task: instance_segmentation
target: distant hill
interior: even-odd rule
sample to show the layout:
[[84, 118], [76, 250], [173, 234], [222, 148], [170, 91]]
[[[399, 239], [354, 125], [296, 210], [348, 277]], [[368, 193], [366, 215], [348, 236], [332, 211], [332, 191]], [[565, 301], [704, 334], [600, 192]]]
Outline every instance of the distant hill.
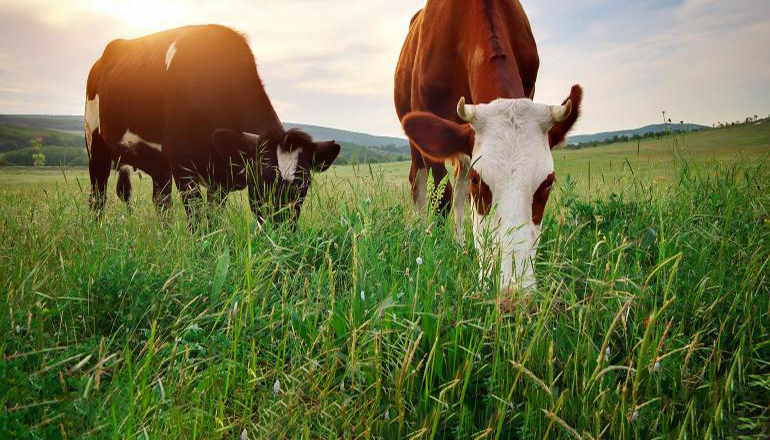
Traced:
[[390, 146], [401, 147], [406, 155], [410, 151], [408, 150], [409, 142], [404, 138], [378, 136], [355, 132], [311, 125], [290, 123], [284, 123], [285, 129], [298, 128], [310, 134], [314, 139], [323, 140], [335, 140], [339, 142], [351, 143], [366, 147], [385, 147]]
[[[404, 138], [380, 136], [325, 127], [304, 124], [284, 123], [285, 129], [298, 128], [310, 134], [314, 139], [323, 140], [335, 140], [339, 142], [353, 144], [365, 147], [376, 147], [385, 148], [390, 146], [395, 147], [404, 153], [408, 155], [408, 141]], [[84, 126], [82, 115], [0, 115], [0, 124], [10, 125], [28, 128], [54, 130], [81, 134]]]
[[567, 143], [571, 145], [578, 144], [582, 144], [592, 142], [602, 142], [618, 138], [626, 137], [631, 138], [635, 136], [642, 136], [654, 133], [663, 133], [667, 131], [692, 132], [712, 128], [706, 126], [695, 124], [686, 123], [684, 124], [654, 124], [635, 129], [607, 132], [585, 135], [569, 136]]
[[71, 134], [66, 132], [9, 125], [0, 122], [0, 166], [31, 166], [33, 162], [32, 156], [34, 152], [32, 145], [33, 140], [39, 140], [42, 145], [42, 151], [46, 157], [46, 166], [82, 166], [88, 164], [88, 160], [83, 136]]
[[[68, 165], [87, 165], [87, 156], [84, 145], [83, 116], [53, 115], [0, 115], [0, 166], [19, 165], [32, 165], [31, 141], [40, 138], [46, 158], [46, 164], [51, 166]], [[342, 150], [335, 164], [340, 165], [354, 163], [381, 163], [408, 160], [409, 156], [408, 143], [405, 139], [377, 136], [323, 127], [298, 124], [286, 124], [286, 128], [300, 128], [318, 140], [335, 140], [342, 145]]]
[[61, 131], [82, 134], [84, 127], [83, 116], [63, 115], [0, 115], [0, 124], [35, 129], [43, 129]]

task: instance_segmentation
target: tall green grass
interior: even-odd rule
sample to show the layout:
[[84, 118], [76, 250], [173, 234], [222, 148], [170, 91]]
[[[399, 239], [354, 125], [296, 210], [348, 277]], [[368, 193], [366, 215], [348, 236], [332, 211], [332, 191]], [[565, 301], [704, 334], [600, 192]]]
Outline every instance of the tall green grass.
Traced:
[[547, 211], [537, 267], [539, 289], [529, 298], [498, 298], [490, 282], [479, 282], [477, 256], [471, 244], [461, 248], [452, 241], [451, 225], [438, 218], [418, 221], [404, 192], [370, 168], [360, 167], [353, 178], [320, 180], [314, 188], [298, 230], [293, 234], [274, 224], [257, 231], [243, 200], [230, 203], [213, 227], [190, 231], [178, 202], [165, 223], [154, 214], [147, 191], [141, 191], [131, 213], [112, 196], [104, 220], [95, 219], [87, 209], [87, 194], [72, 181], [31, 189], [14, 186], [0, 192], [0, 295], [0, 430], [6, 438], [240, 438], [245, 429], [248, 438], [492, 438], [766, 438], [770, 433], [770, 289], [770, 176], [765, 163], [701, 166], [679, 161], [676, 181], [661, 187], [622, 170], [605, 197], [595, 198], [578, 189], [581, 176], [562, 178]]

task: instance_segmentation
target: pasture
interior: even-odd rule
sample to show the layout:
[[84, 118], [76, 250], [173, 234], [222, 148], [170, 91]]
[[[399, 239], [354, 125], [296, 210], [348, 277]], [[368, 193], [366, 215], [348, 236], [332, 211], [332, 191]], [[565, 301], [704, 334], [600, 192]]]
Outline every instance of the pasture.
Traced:
[[512, 298], [498, 298], [490, 280], [478, 281], [478, 262], [470, 238], [462, 248], [451, 240], [451, 223], [435, 217], [419, 222], [407, 196], [407, 163], [337, 167], [317, 178], [295, 234], [269, 224], [257, 232], [243, 194], [231, 196], [227, 208], [207, 228], [189, 229], [176, 193], [173, 211], [163, 220], [152, 209], [150, 181], [134, 175], [135, 199], [132, 212], [118, 202], [111, 177], [106, 217], [99, 221], [89, 211], [87, 170], [0, 169], [0, 304], [0, 429], [7, 438], [137, 438], [238, 439], [245, 430], [248, 438], [460, 438], [766, 438], [770, 433], [770, 175], [770, 123], [580, 150], [555, 151], [557, 186], [547, 208], [537, 265], [538, 291]]

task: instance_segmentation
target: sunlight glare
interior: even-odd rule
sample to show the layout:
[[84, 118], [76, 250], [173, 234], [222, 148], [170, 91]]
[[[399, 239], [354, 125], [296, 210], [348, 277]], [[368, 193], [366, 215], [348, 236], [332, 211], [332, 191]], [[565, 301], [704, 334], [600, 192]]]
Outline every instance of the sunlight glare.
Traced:
[[155, 32], [185, 24], [186, 8], [184, 3], [176, 0], [114, 0], [110, 1], [90, 0], [90, 7], [96, 12], [125, 23], [133, 28], [138, 32], [145, 33]]

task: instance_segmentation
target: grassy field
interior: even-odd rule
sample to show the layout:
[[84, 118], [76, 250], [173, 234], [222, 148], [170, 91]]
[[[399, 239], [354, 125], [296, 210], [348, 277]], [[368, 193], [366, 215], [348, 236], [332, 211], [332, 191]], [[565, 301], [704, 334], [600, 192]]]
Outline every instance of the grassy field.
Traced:
[[85, 170], [0, 169], [0, 272], [2, 303], [0, 310], [0, 430], [6, 438], [242, 438], [348, 438], [504, 439], [519, 438], [767, 438], [770, 433], [770, 170], [770, 124], [684, 135], [637, 143], [555, 153], [558, 183], [546, 214], [537, 271], [539, 289], [512, 311], [502, 307], [489, 279], [479, 283], [475, 249], [453, 244], [450, 225], [437, 218], [419, 222], [407, 199], [405, 162], [378, 166], [336, 167], [317, 181], [295, 234], [270, 225], [256, 233], [242, 193], [233, 196], [218, 222], [205, 230], [190, 231], [178, 201], [166, 223], [151, 208], [149, 179], [134, 177], [137, 199], [131, 213], [118, 202], [112, 179], [106, 219], [99, 221], [87, 210], [88, 178]]

